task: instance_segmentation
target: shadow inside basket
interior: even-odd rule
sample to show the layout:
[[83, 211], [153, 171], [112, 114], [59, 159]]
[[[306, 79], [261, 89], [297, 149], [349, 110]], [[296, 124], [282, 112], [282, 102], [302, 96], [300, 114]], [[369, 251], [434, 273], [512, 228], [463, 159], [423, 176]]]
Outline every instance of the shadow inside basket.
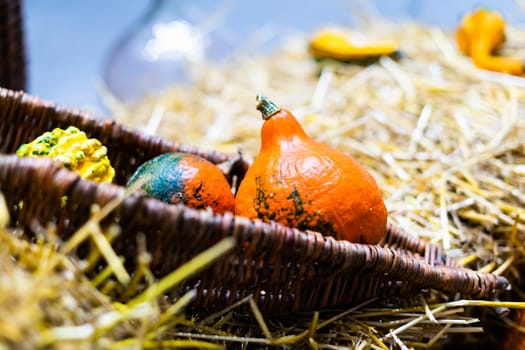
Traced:
[[[432, 289], [451, 296], [459, 295], [476, 298], [492, 298], [509, 286], [503, 277], [459, 267], [440, 250], [439, 246], [418, 239], [389, 223], [387, 237], [378, 245], [357, 244], [325, 237], [316, 232], [305, 232], [274, 223], [265, 223], [230, 214], [218, 215], [205, 210], [194, 210], [181, 205], [169, 205], [136, 192], [128, 196], [100, 223], [104, 226], [119, 224], [122, 233], [113, 242], [114, 252], [125, 257], [126, 266], [132, 270], [138, 253], [137, 236], [143, 235], [152, 258], [150, 268], [158, 278], [164, 276], [226, 237], [233, 237], [236, 244], [233, 250], [170, 292], [174, 295], [180, 295], [190, 289], [196, 289], [197, 295], [193, 305], [198, 308], [221, 309], [251, 295], [262, 311], [268, 313], [317, 310], [362, 302], [375, 297], [411, 297], [422, 291]], [[21, 92], [0, 89], [0, 153], [0, 189], [6, 198], [13, 225], [21, 227], [30, 235], [34, 219], [43, 225], [52, 222], [62, 240], [71, 237], [90, 217], [93, 204], [103, 206], [113, 199], [123, 197], [125, 190], [124, 185], [139, 165], [160, 154], [177, 150], [199, 155], [221, 166], [232, 187], [241, 181], [249, 165], [240, 156], [209, 152], [143, 134], [113, 121], [92, 118], [84, 112], [64, 108]], [[85, 180], [47, 159], [20, 158], [13, 154], [17, 147], [56, 127], [65, 128], [71, 125], [76, 126], [90, 137], [98, 138], [108, 149], [108, 155], [116, 171], [114, 184], [101, 184]]]

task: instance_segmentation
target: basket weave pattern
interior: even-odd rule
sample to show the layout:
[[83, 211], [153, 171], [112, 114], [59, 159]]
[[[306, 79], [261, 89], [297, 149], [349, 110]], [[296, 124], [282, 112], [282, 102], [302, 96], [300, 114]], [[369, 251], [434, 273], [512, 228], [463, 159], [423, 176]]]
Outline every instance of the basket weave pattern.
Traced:
[[[157, 276], [163, 276], [224, 237], [234, 236], [237, 248], [172, 292], [178, 294], [190, 288], [197, 289], [196, 306], [217, 309], [233, 303], [251, 294], [263, 312], [305, 311], [355, 303], [375, 297], [408, 297], [427, 289], [435, 289], [450, 295], [456, 294], [478, 298], [490, 298], [509, 285], [504, 278], [458, 267], [442, 253], [439, 247], [410, 236], [400, 228], [390, 224], [387, 236], [381, 244], [374, 246], [338, 241], [315, 232], [304, 232], [274, 223], [266, 223], [229, 214], [221, 215], [163, 203], [136, 193], [126, 198], [103, 224], [118, 223], [123, 231], [114, 243], [115, 251], [127, 258], [126, 263], [132, 264], [136, 255], [136, 238], [139, 233], [146, 236], [148, 250], [152, 256], [151, 268]], [[225, 163], [230, 167], [225, 173], [230, 181], [241, 181], [248, 165], [240, 158], [181, 145], [155, 137], [145, 136], [114, 121], [94, 119], [82, 112], [59, 107], [22, 93], [0, 89], [0, 153], [0, 190], [5, 194], [14, 224], [29, 230], [32, 220], [37, 219], [42, 223], [54, 222], [61, 237], [67, 238], [88, 219], [92, 203], [102, 205], [124, 193], [123, 185], [139, 165], [158, 154], [177, 150], [201, 155], [215, 163]], [[108, 154], [117, 174], [114, 184], [100, 184], [80, 179], [77, 175], [46, 159], [19, 158], [12, 154], [18, 146], [55, 127], [65, 128], [70, 125], [76, 126], [108, 147]], [[67, 204], [62, 206], [62, 196], [68, 196]]]

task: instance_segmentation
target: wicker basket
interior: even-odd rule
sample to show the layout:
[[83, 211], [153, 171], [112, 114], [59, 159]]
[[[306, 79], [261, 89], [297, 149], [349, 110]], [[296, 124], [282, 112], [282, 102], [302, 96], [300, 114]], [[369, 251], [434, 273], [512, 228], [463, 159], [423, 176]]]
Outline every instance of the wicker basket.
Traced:
[[[219, 215], [168, 204], [135, 194], [126, 198], [103, 224], [118, 222], [123, 231], [114, 243], [114, 249], [132, 263], [136, 255], [136, 237], [140, 232], [146, 236], [148, 250], [152, 256], [152, 269], [157, 276], [163, 276], [226, 236], [233, 236], [238, 243], [235, 250], [172, 292], [178, 294], [189, 288], [196, 288], [198, 293], [195, 303], [198, 307], [216, 309], [229, 305], [251, 294], [264, 313], [302, 311], [335, 307], [367, 300], [373, 297], [410, 297], [423, 290], [434, 289], [449, 295], [460, 295], [478, 298], [490, 298], [509, 285], [504, 278], [457, 267], [441, 253], [439, 247], [414, 238], [393, 225], [389, 225], [387, 238], [379, 245], [364, 245], [335, 240], [314, 232], [303, 232], [274, 223], [267, 224], [230, 214]], [[32, 221], [37, 218], [41, 223], [54, 222], [61, 237], [67, 238], [88, 219], [91, 205], [96, 203], [101, 205], [124, 193], [123, 185], [139, 165], [158, 154], [177, 150], [201, 155], [214, 162], [228, 165], [226, 173], [229, 180], [241, 181], [248, 165], [239, 157], [201, 150], [141, 134], [114, 121], [91, 118], [84, 113], [60, 107], [23, 93], [0, 89], [0, 153], [0, 190], [5, 194], [14, 224], [28, 231]], [[77, 175], [45, 159], [18, 158], [13, 154], [18, 146], [55, 127], [64, 128], [72, 124], [105, 144], [116, 173], [115, 184], [100, 184], [80, 179]], [[63, 208], [61, 198], [68, 195], [67, 204]]]
[[0, 86], [16, 90], [25, 88], [26, 80], [25, 43], [24, 37], [21, 0], [0, 0]]

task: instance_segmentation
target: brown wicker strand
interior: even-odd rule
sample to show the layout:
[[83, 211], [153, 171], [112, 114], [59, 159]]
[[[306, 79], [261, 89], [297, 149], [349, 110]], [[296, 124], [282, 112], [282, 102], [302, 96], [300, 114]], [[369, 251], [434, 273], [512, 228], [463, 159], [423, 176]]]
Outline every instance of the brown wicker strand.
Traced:
[[26, 64], [25, 47], [24, 30], [22, 8], [22, 0], [0, 0], [0, 86], [15, 90], [24, 90], [26, 87]]
[[[117, 220], [124, 232], [114, 244], [117, 253], [132, 258], [126, 262], [133, 265], [135, 254], [135, 236], [140, 233], [146, 235], [149, 250], [152, 254], [152, 268], [160, 277], [226, 236], [233, 235], [239, 244], [232, 254], [222, 259], [196, 280], [191, 280], [185, 287], [197, 285], [208, 292], [215, 289], [227, 291], [228, 302], [233, 301], [231, 293], [242, 295], [253, 294], [263, 310], [272, 311], [298, 310], [352, 303], [378, 294], [389, 295], [389, 290], [379, 286], [387, 284], [398, 285], [410, 283], [409, 291], [419, 288], [432, 288], [448, 293], [457, 293], [485, 298], [508, 286], [505, 279], [494, 275], [440, 265], [434, 266], [396, 249], [338, 241], [312, 232], [303, 232], [273, 223], [269, 224], [230, 215], [221, 216], [180, 206], [172, 206], [137, 194], [127, 198], [112, 217], [111, 222]], [[28, 228], [35, 216], [44, 221], [57, 221], [64, 239], [89, 218], [90, 203], [104, 204], [122, 193], [123, 189], [113, 185], [102, 185], [78, 179], [76, 175], [48, 160], [0, 156], [0, 189], [10, 201], [9, 206], [14, 208], [21, 200], [25, 204], [12, 212], [17, 224]], [[67, 206], [61, 207], [61, 197], [68, 194]], [[220, 302], [209, 300], [206, 304], [218, 306]], [[400, 291], [394, 288], [391, 292]]]

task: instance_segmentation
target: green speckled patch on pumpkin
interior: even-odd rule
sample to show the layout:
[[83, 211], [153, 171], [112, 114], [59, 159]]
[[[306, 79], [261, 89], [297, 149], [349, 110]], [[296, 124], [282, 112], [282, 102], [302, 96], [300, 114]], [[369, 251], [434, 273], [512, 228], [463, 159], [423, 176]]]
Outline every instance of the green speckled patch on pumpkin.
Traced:
[[294, 188], [286, 198], [293, 203], [293, 209], [275, 205], [271, 201], [272, 195], [267, 193], [266, 189], [263, 187], [263, 183], [261, 177], [256, 177], [256, 194], [254, 200], [255, 208], [258, 218], [269, 220], [275, 220], [280, 217], [286, 218], [287, 225], [302, 230], [311, 230], [319, 232], [324, 235], [337, 237], [333, 224], [325, 220], [320, 214], [315, 212], [309, 213], [305, 212], [303, 199], [299, 191], [295, 185]]

